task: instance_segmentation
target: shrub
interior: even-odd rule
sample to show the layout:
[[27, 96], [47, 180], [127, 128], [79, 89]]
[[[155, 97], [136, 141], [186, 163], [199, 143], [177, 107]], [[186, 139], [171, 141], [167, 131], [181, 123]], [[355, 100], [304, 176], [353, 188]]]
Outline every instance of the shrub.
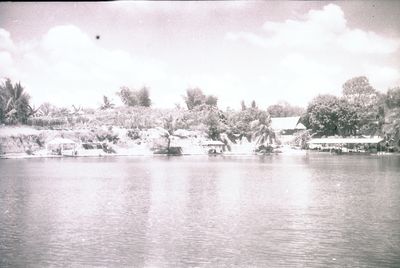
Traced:
[[132, 130], [128, 130], [127, 135], [130, 139], [135, 140], [140, 138], [140, 134], [138, 129], [134, 129]]
[[111, 142], [115, 144], [119, 139], [118, 134], [115, 134], [110, 131], [98, 130], [97, 130], [96, 134], [95, 132], [96, 137], [99, 141], [103, 141], [108, 140], [106, 141]]

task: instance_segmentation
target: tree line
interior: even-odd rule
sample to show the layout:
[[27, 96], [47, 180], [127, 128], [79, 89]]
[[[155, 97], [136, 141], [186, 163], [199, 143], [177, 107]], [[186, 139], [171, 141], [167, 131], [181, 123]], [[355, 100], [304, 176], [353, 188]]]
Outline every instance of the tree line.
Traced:
[[313, 133], [318, 136], [327, 136], [338, 135], [343, 136], [370, 135], [392, 136], [399, 135], [395, 132], [399, 130], [398, 124], [400, 123], [396, 119], [396, 114], [399, 119], [400, 114], [398, 110], [400, 107], [400, 87], [389, 89], [386, 93], [382, 93], [373, 88], [366, 77], [363, 76], [350, 79], [343, 84], [341, 97], [328, 94], [320, 95], [316, 96], [309, 104], [304, 115], [303, 114], [302, 120], [306, 127], [312, 129]]
[[[262, 141], [273, 139], [273, 132], [271, 128], [271, 117], [300, 116], [303, 124], [311, 131], [314, 136], [329, 136], [338, 135], [343, 136], [376, 135], [384, 136], [386, 140], [397, 146], [400, 146], [400, 87], [393, 88], [384, 93], [378, 91], [372, 87], [366, 77], [360, 76], [347, 80], [342, 87], [342, 94], [338, 96], [327, 94], [319, 95], [312, 99], [306, 108], [294, 106], [286, 102], [281, 102], [269, 106], [265, 109], [259, 108], [254, 100], [248, 106], [243, 100], [239, 112], [229, 108], [224, 111], [218, 108], [218, 98], [213, 95], [207, 95], [199, 88], [188, 88], [183, 98], [187, 109], [176, 107], [177, 112], [163, 116], [163, 126], [171, 132], [175, 129], [180, 128], [204, 130], [211, 139], [221, 139], [221, 134], [225, 134], [233, 140], [245, 137], [249, 140], [256, 139]], [[29, 118], [42, 116], [53, 117], [65, 116], [71, 113], [77, 115], [84, 113], [89, 110], [73, 106], [73, 110], [64, 108], [59, 108], [49, 103], [44, 103], [37, 109], [30, 106], [30, 97], [19, 82], [13, 84], [10, 79], [6, 79], [0, 86], [0, 123], [11, 124], [26, 124]], [[126, 107], [143, 108], [142, 113], [150, 113], [155, 108], [150, 108], [152, 103], [148, 86], [137, 90], [124, 86], [115, 93]], [[108, 96], [104, 96], [99, 110], [105, 111], [117, 108]], [[147, 125], [157, 125], [156, 121]]]

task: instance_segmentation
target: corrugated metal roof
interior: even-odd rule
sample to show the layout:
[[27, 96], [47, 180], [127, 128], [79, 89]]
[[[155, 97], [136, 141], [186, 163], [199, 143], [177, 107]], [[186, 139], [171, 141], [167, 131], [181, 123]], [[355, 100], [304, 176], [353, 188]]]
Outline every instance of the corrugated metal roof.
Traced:
[[301, 123], [299, 123], [299, 121], [300, 117], [298, 116], [296, 117], [287, 117], [275, 118], [271, 118], [271, 125], [272, 129], [276, 130], [280, 130], [299, 129], [306, 129], [306, 127]]
[[384, 140], [383, 138], [375, 137], [373, 138], [316, 138], [309, 141], [307, 142], [310, 144], [357, 144], [374, 143], [378, 143]]
[[76, 143], [72, 140], [64, 138], [56, 138], [52, 140], [47, 144], [74, 144]]

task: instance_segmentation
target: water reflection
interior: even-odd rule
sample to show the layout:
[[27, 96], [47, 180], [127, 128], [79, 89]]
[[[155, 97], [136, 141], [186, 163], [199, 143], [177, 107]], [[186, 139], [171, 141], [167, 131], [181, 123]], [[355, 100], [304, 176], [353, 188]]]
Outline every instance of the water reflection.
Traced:
[[226, 215], [231, 216], [237, 215], [239, 213], [242, 199], [241, 198], [242, 179], [245, 179], [244, 174], [235, 169], [231, 167], [226, 167], [226, 170], [222, 171], [221, 174], [215, 175], [212, 177], [216, 178], [217, 184], [218, 201], [217, 204], [221, 213], [226, 213]]
[[400, 236], [400, 203], [399, 156], [387, 159], [374, 156], [357, 157], [313, 154], [306, 156], [225, 157], [143, 158], [15, 160], [0, 161], [0, 266], [144, 266], [148, 267], [227, 266], [285, 267], [292, 266], [322, 267], [334, 265], [356, 267], [396, 267], [399, 262]]
[[166, 165], [157, 165], [153, 166], [154, 170], [149, 174], [151, 183], [150, 194], [150, 206], [147, 224], [146, 235], [146, 253], [147, 257], [145, 263], [145, 267], [158, 266], [168, 263], [168, 258], [173, 260], [176, 252], [180, 252], [181, 242], [179, 240], [182, 236], [183, 222], [187, 197], [187, 184], [185, 170], [183, 168], [178, 177], [173, 171], [175, 164], [171, 162], [170, 166]]

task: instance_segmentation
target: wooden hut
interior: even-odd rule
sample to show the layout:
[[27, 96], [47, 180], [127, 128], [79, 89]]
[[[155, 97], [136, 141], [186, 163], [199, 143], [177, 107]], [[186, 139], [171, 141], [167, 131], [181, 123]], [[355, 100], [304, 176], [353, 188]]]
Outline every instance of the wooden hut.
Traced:
[[225, 145], [223, 142], [219, 141], [205, 141], [204, 143], [203, 141], [202, 147], [206, 149], [209, 154], [220, 154], [223, 152], [223, 148]]
[[279, 140], [284, 144], [293, 144], [295, 140], [295, 138], [294, 134], [300, 131], [302, 131], [306, 129], [306, 127], [301, 123], [300, 122], [300, 117], [298, 116], [296, 117], [287, 117], [275, 118], [271, 118], [271, 127], [273, 130], [278, 140]]
[[77, 143], [69, 139], [63, 138], [56, 138], [47, 143], [46, 148], [49, 153], [55, 155], [65, 155], [72, 156], [76, 155]]

